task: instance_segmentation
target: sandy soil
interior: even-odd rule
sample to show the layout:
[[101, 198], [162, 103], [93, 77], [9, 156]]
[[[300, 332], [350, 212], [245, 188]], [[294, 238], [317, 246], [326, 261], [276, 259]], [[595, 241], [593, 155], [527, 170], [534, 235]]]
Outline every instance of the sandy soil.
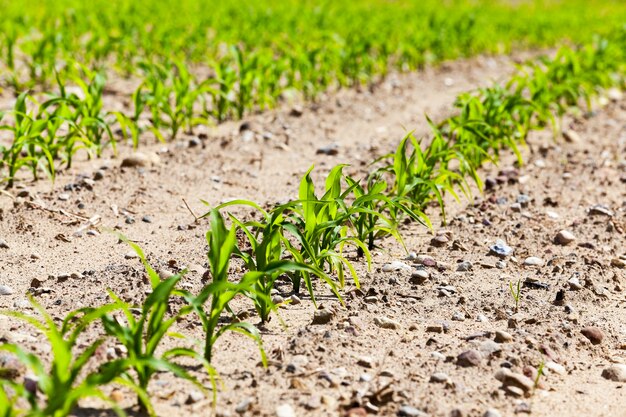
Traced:
[[[382, 415], [481, 416], [492, 407], [502, 415], [565, 416], [626, 416], [625, 384], [604, 379], [601, 372], [615, 363], [626, 363], [626, 277], [622, 257], [626, 256], [626, 101], [607, 104], [592, 115], [564, 120], [565, 127], [578, 133], [579, 141], [568, 142], [544, 132], [532, 135], [524, 166], [515, 168], [512, 155], [505, 156], [499, 167], [485, 167], [482, 174], [494, 183], [484, 194], [448, 206], [449, 224], [443, 226], [434, 209], [435, 232], [447, 237], [441, 246], [432, 246], [433, 233], [416, 224], [402, 227], [407, 249], [432, 258], [421, 265], [391, 239], [374, 252], [372, 271], [360, 264], [361, 289], [348, 284], [345, 308], [319, 288], [321, 304], [335, 313], [329, 324], [311, 325], [315, 307], [307, 297], [279, 311], [285, 326], [275, 319], [262, 330], [271, 365], [263, 369], [253, 342], [232, 334], [220, 339], [214, 363], [224, 383], [215, 408], [220, 416], [339, 416]], [[29, 311], [25, 295], [30, 287], [38, 287], [36, 299], [58, 318], [77, 307], [108, 302], [107, 287], [128, 301], [140, 302], [148, 288], [138, 259], [126, 259], [130, 248], [104, 229], [116, 229], [140, 244], [159, 271], [190, 270], [182, 285], [198, 292], [206, 266], [206, 221], [195, 222], [190, 210], [199, 215], [208, 209], [200, 200], [213, 204], [240, 197], [269, 204], [295, 197], [300, 176], [314, 163], [317, 182], [337, 163], [350, 163], [349, 172], [359, 175], [375, 157], [391, 152], [408, 129], [420, 136], [427, 131], [423, 113], [437, 120], [451, 113], [455, 94], [506, 79], [514, 67], [510, 59], [481, 57], [414, 74], [395, 75], [371, 91], [343, 91], [301, 108], [302, 114], [288, 107], [202, 130], [173, 143], [142, 146], [141, 151], [156, 161], [145, 168], [120, 168], [120, 162], [133, 151], [122, 146], [118, 157], [78, 162], [70, 171], [62, 172], [53, 185], [47, 182], [27, 183], [0, 196], [0, 237], [9, 248], [0, 248], [0, 284], [9, 286], [14, 294], [0, 296], [0, 307]], [[193, 387], [162, 373], [150, 387], [159, 415], [211, 415], [211, 396], [195, 395]], [[0, 319], [0, 333], [7, 339], [44, 353], [48, 350], [41, 335], [14, 320]], [[496, 376], [509, 382], [524, 372], [531, 377], [542, 364], [546, 375], [539, 377], [538, 389], [505, 389]], [[489, 248], [502, 238], [515, 252], [504, 259], [489, 255]], [[508, 282], [524, 281], [517, 314]], [[596, 346], [580, 331], [594, 325], [604, 338]], [[553, 240], [560, 230], [569, 230], [576, 240], [565, 246]], [[199, 324], [189, 320], [178, 324], [189, 334], [201, 338]], [[123, 390], [115, 395], [122, 405], [131, 407], [135, 399]], [[121, 94], [112, 89], [106, 103], [122, 106]], [[77, 415], [99, 415], [88, 400]], [[609, 208], [611, 216], [590, 209], [597, 203]], [[528, 256], [541, 258], [540, 265], [526, 265]], [[376, 324], [387, 318], [393, 322], [391, 330]], [[397, 271], [385, 272], [393, 261], [402, 263]], [[278, 285], [283, 297], [289, 297], [289, 285]], [[329, 146], [337, 150], [335, 156], [318, 152]], [[249, 309], [244, 300], [236, 300], [235, 309]], [[558, 291], [564, 290], [565, 301], [554, 303]], [[96, 228], [88, 225], [93, 216], [99, 216]], [[415, 277], [418, 268], [428, 279]]]

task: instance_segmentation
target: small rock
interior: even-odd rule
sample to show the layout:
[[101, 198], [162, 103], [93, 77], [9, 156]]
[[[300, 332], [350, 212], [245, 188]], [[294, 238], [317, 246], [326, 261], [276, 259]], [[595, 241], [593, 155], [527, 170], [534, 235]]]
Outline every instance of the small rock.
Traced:
[[570, 232], [566, 230], [562, 230], [557, 233], [557, 234], [554, 239], [554, 243], [561, 245], [567, 245], [571, 243], [576, 240], [575, 236]]
[[11, 287], [4, 285], [0, 285], [0, 295], [11, 295], [15, 292], [14, 291]]
[[123, 159], [121, 165], [122, 168], [127, 167], [131, 168], [136, 167], [146, 167], [154, 165], [158, 165], [160, 162], [160, 158], [155, 154], [150, 154], [150, 155], [139, 152], [137, 152]]
[[458, 311], [454, 313], [451, 319], [454, 321], [465, 321], [465, 314], [461, 312]]
[[291, 405], [289, 404], [282, 404], [276, 407], [276, 416], [279, 417], [295, 417], [296, 415], [295, 411]]
[[372, 358], [368, 356], [362, 356], [364, 357], [360, 357], [357, 361], [357, 365], [370, 369], [373, 368], [373, 358]]
[[504, 388], [511, 387], [519, 388], [525, 393], [531, 391], [534, 387], [534, 381], [526, 376], [522, 374], [515, 373], [506, 368], [500, 368], [496, 374], [496, 379], [500, 380]]
[[24, 373], [26, 369], [22, 362], [14, 355], [9, 353], [4, 352], [0, 352], [0, 378], [5, 379], [13, 380], [17, 378]]
[[510, 342], [514, 339], [513, 338], [511, 334], [505, 331], [499, 330], [498, 329], [495, 333], [495, 339], [494, 337], [495, 342], [500, 343], [506, 343]]
[[487, 357], [488, 358], [497, 353], [501, 352], [502, 349], [500, 345], [494, 341], [490, 340], [484, 340], [479, 346], [479, 350], [481, 353], [483, 357]]
[[486, 411], [483, 415], [483, 417], [502, 417], [501, 413], [496, 409], [492, 408], [491, 408], [487, 410]]
[[562, 135], [564, 139], [568, 142], [573, 143], [578, 143], [582, 140], [581, 139], [577, 132], [574, 131], [570, 129], [565, 129], [567, 130], [563, 130]]
[[437, 264], [436, 260], [432, 257], [428, 255], [425, 255], [421, 254], [417, 256], [416, 261], [417, 263], [425, 266], [432, 267], [436, 266]]
[[147, 215], [142, 217], [142, 221], [146, 223], [152, 223], [153, 221], [151, 216], [150, 216]]
[[470, 367], [479, 366], [482, 360], [482, 356], [480, 352], [474, 349], [469, 350], [465, 351], [458, 355], [457, 360], [457, 365], [464, 367]]
[[602, 377], [609, 380], [617, 382], [626, 382], [626, 365], [622, 364], [614, 364], [609, 367], [604, 369], [602, 372]]
[[382, 317], [375, 317], [374, 319], [374, 323], [378, 326], [385, 329], [396, 329], [400, 328], [400, 323], [384, 316], [380, 316]]
[[238, 414], [243, 414], [247, 412], [250, 408], [252, 404], [253, 400], [252, 398], [247, 398], [243, 400], [237, 405], [237, 406], [235, 410]]
[[567, 372], [564, 366], [561, 365], [553, 361], [549, 361], [545, 362], [544, 366], [546, 369], [559, 375], [565, 375]]
[[622, 269], [625, 268], [626, 268], [626, 260], [619, 258], [613, 258], [611, 261], [611, 266]]
[[296, 105], [293, 107], [292, 107], [289, 113], [290, 116], [295, 117], [299, 117], [303, 115], [304, 110], [302, 106]]
[[61, 193], [63, 194], [59, 194], [58, 199], [61, 201], [68, 201], [70, 199], [70, 195], [66, 193]]
[[531, 256], [531, 257], [526, 258], [524, 262], [524, 265], [529, 266], [542, 266], [544, 263], [543, 259], [542, 259], [538, 257]]
[[506, 261], [500, 260], [496, 262], [496, 267], [499, 269], [505, 269], [507, 265]]
[[300, 299], [297, 295], [294, 294], [290, 296], [289, 299], [291, 305], [297, 305], [301, 304], [301, 300]]
[[509, 256], [514, 252], [513, 248], [509, 247], [504, 241], [500, 240], [498, 240], [495, 245], [494, 245], [489, 248], [490, 250], [490, 254], [503, 258], [505, 258]]
[[337, 155], [339, 152], [339, 148], [337, 144], [331, 144], [317, 149], [316, 154], [320, 154], [332, 156]]
[[9, 249], [9, 246], [5, 240], [0, 239], [0, 248], [5, 249]]
[[409, 282], [412, 284], [420, 285], [422, 284], [429, 279], [430, 275], [429, 272], [423, 269], [419, 269], [412, 272]]
[[433, 324], [435, 325], [431, 325], [427, 326], [426, 331], [426, 332], [437, 333], [443, 333], [444, 329], [443, 325], [439, 324]]
[[312, 324], [316, 325], [320, 325], [327, 324], [330, 322], [334, 315], [334, 313], [327, 309], [323, 308], [316, 311], [315, 311], [313, 319]]
[[466, 272], [472, 270], [473, 266], [471, 262], [469, 261], [463, 261], [457, 264], [457, 272]]
[[346, 411], [347, 412], [343, 415], [346, 417], [367, 417], [368, 413], [367, 414], [367, 410], [362, 407], [355, 407], [357, 408], [352, 408]]
[[136, 252], [132, 251], [127, 253], [124, 256], [125, 259], [138, 259], [139, 257], [139, 256]]
[[426, 417], [427, 415], [420, 410], [414, 407], [407, 405], [402, 405], [397, 413], [398, 417]]
[[319, 395], [312, 395], [307, 402], [306, 401], [305, 407], [310, 410], [314, 410], [319, 409], [322, 405], [322, 397]]
[[401, 270], [411, 270], [412, 268], [408, 265], [405, 263], [397, 261], [393, 261], [393, 262], [383, 265], [382, 270], [384, 272], [393, 272]]
[[589, 208], [588, 214], [591, 215], [602, 215], [610, 217], [612, 217], [614, 213], [606, 206], [604, 205], [599, 204], [593, 206]]
[[185, 402], [187, 405], [196, 403], [203, 400], [204, 396], [201, 392], [196, 390], [192, 390], [189, 394]]
[[106, 172], [102, 170], [98, 170], [94, 172], [93, 178], [96, 182], [97, 181], [104, 179], [105, 173]]
[[431, 382], [438, 383], [444, 383], [448, 381], [449, 380], [449, 376], [447, 374], [440, 372], [432, 374], [429, 381]]
[[431, 239], [430, 244], [435, 247], [443, 247], [447, 245], [449, 241], [449, 238], [445, 235], [441, 234]]
[[574, 276], [568, 280], [568, 283], [571, 290], [580, 290], [584, 288], [577, 276]]
[[604, 337], [604, 335], [602, 331], [598, 328], [596, 327], [590, 326], [582, 329], [581, 332], [587, 339], [589, 339], [592, 344], [595, 345], [601, 344]]

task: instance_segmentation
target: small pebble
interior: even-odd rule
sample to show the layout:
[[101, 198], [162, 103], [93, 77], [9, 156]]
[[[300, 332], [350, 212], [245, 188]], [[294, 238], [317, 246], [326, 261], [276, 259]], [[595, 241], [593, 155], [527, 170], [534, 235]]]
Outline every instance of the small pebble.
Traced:
[[473, 266], [471, 262], [467, 261], [463, 261], [463, 262], [458, 263], [457, 268], [457, 272], [466, 272], [472, 270]]
[[501, 413], [496, 409], [492, 408], [491, 408], [487, 410], [486, 411], [483, 415], [483, 417], [502, 417]]
[[498, 240], [495, 245], [494, 245], [489, 248], [490, 250], [490, 254], [498, 256], [502, 258], [508, 257], [509, 256], [513, 254], [514, 250], [503, 241], [502, 240]]
[[4, 285], [0, 285], [0, 295], [11, 295], [15, 292], [14, 291], [11, 287]]
[[495, 334], [495, 339], [494, 337], [495, 342], [500, 343], [506, 343], [510, 342], [514, 339], [513, 338], [511, 334], [505, 331], [499, 330], [497, 330]]
[[70, 195], [66, 193], [61, 193], [63, 194], [59, 194], [58, 199], [61, 201], [68, 201], [70, 199]]
[[297, 416], [293, 408], [290, 404], [282, 404], [276, 407], [276, 416], [279, 417], [293, 417]]
[[427, 415], [418, 409], [414, 407], [407, 405], [402, 405], [397, 413], [398, 417], [426, 417]]
[[438, 383], [444, 383], [448, 381], [449, 380], [449, 376], [447, 374], [440, 372], [432, 374], [429, 381], [431, 382]]
[[482, 356], [480, 352], [474, 349], [469, 350], [465, 351], [458, 355], [457, 360], [457, 365], [464, 367], [472, 367], [479, 366], [482, 360]]
[[0, 239], [0, 248], [5, 249], [9, 249], [9, 247], [8, 243], [4, 240]]
[[401, 270], [411, 270], [412, 268], [408, 265], [405, 263], [397, 261], [393, 261], [393, 262], [383, 265], [382, 270], [384, 272], [393, 272]]
[[142, 217], [142, 221], [146, 223], [152, 223], [153, 221], [151, 216], [150, 216], [147, 215]]
[[567, 245], [571, 243], [576, 240], [575, 236], [570, 232], [566, 230], [560, 230], [555, 237], [554, 241], [556, 244], [563, 245]]
[[581, 332], [587, 339], [589, 339], [592, 344], [595, 345], [601, 344], [604, 337], [604, 334], [598, 327], [590, 326], [582, 329]]
[[324, 308], [323, 308], [316, 311], [315, 311], [313, 319], [312, 324], [316, 325], [320, 325], [329, 323], [333, 317], [334, 316], [333, 312]]
[[400, 323], [387, 317], [383, 316], [379, 317], [375, 317], [374, 319], [374, 323], [378, 326], [385, 329], [397, 329], [400, 327]]
[[524, 265], [529, 266], [542, 266], [544, 263], [543, 259], [542, 259], [538, 257], [531, 256], [531, 257], [526, 258], [524, 262]]
[[430, 275], [429, 272], [423, 269], [418, 269], [420, 270], [415, 270], [413, 271], [409, 280], [410, 283], [413, 284], [421, 285], [422, 284], [429, 279]]
[[602, 372], [602, 377], [609, 380], [617, 382], [626, 382], [626, 364], [614, 364], [609, 367], [604, 369]]

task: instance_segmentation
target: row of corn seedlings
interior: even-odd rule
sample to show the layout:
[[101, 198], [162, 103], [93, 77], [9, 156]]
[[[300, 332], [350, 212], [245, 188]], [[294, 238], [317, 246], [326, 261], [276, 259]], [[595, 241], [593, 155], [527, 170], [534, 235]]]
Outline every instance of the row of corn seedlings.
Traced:
[[76, 60], [93, 70], [108, 66], [116, 67], [123, 75], [142, 74], [140, 62], [158, 65], [179, 61], [210, 66], [221, 87], [230, 90], [233, 76], [237, 79], [234, 95], [238, 95], [226, 113], [236, 114], [273, 104], [274, 98], [287, 89], [295, 89], [310, 97], [332, 86], [362, 84], [385, 76], [390, 68], [414, 69], [428, 64], [484, 52], [506, 52], [516, 46], [537, 47], [551, 46], [565, 38], [577, 42], [588, 41], [592, 35], [623, 24], [626, 18], [626, 8], [622, 2], [611, 0], [596, 1], [570, 0], [565, 8], [558, 3], [537, 1], [520, 3], [458, 0], [442, 3], [436, 0], [391, 3], [380, 0], [357, 2], [342, 0], [315, 4], [301, 0], [231, 2], [187, 0], [146, 1], [139, 4], [130, 0], [97, 0], [86, 4], [79, 0], [37, 0], [37, 7], [25, 8], [19, 1], [0, 0], [3, 18], [0, 22], [0, 82], [17, 93], [30, 88], [46, 89], [55, 83], [55, 75], [72, 69], [66, 63]]
[[[300, 182], [298, 199], [266, 210], [252, 201], [235, 200], [211, 209], [203, 217], [209, 218], [209, 230], [206, 235], [211, 279], [197, 295], [177, 287], [181, 275], [162, 280], [149, 265], [140, 249], [133, 245], [143, 261], [152, 285], [152, 292], [136, 310], [111, 292], [111, 303], [99, 308], [88, 308], [70, 312], [59, 325], [35, 302], [39, 317], [9, 311], [3, 313], [26, 321], [44, 334], [52, 346], [50, 362], [14, 344], [2, 344], [0, 348], [13, 354], [26, 365], [37, 380], [37, 384], [20, 384], [0, 372], [0, 414], [7, 416], [66, 416], [84, 397], [98, 397], [108, 402], [119, 415], [125, 412], [105, 395], [104, 386], [124, 386], [136, 392], [139, 406], [154, 415], [148, 391], [151, 378], [158, 372], [169, 372], [204, 389], [206, 380], [217, 393], [217, 376], [214, 358], [216, 343], [225, 332], [234, 331], [250, 337], [258, 344], [263, 363], [266, 358], [256, 326], [237, 320], [230, 307], [231, 301], [239, 295], [248, 298], [264, 323], [276, 308], [270, 296], [277, 279], [281, 277], [291, 280], [295, 294], [304, 286], [314, 303], [317, 281], [326, 286], [340, 300], [347, 275], [358, 286], [358, 277], [351, 258], [345, 256], [345, 248], [352, 246], [369, 264], [371, 250], [379, 239], [390, 235], [401, 241], [398, 224], [406, 216], [429, 225], [425, 211], [429, 202], [438, 201], [442, 210], [444, 193], [469, 192], [468, 181], [481, 182], [476, 170], [487, 160], [497, 161], [498, 153], [509, 148], [516, 153], [530, 131], [549, 125], [558, 127], [561, 115], [591, 104], [591, 99], [610, 87], [625, 87], [626, 31], [576, 50], [562, 49], [555, 57], [524, 65], [505, 87], [492, 87], [460, 95], [457, 101], [458, 114], [437, 124], [431, 123], [433, 136], [425, 143], [409, 134], [401, 141], [396, 152], [385, 157], [367, 178], [355, 179], [343, 173], [345, 166], [339, 165], [330, 171], [321, 195], [317, 194], [309, 170]], [[175, 324], [186, 315], [195, 315], [201, 323], [204, 333], [203, 340], [195, 341], [178, 331]], [[102, 360], [98, 347], [112, 340], [126, 347], [123, 356], [112, 360]], [[234, 205], [248, 206], [257, 212], [256, 220], [241, 220], [228, 213], [226, 222], [222, 212]], [[235, 257], [242, 260], [246, 270], [234, 278], [229, 264]], [[84, 341], [83, 332], [98, 325], [104, 332], [95, 340]], [[200, 365], [202, 372], [191, 371], [180, 364], [180, 358], [189, 358]], [[165, 340], [175, 340], [174, 347], [163, 349]], [[225, 315], [232, 318], [226, 325], [220, 322]]]

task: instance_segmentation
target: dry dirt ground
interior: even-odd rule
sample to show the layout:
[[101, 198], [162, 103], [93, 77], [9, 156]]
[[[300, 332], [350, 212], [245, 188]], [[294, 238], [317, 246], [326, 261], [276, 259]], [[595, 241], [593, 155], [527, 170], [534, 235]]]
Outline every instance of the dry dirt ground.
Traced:
[[[532, 135], [523, 166], [516, 167], [514, 157], [505, 154], [499, 166], [483, 168], [491, 188], [447, 207], [448, 224], [444, 226], [433, 209], [434, 232], [412, 223], [401, 228], [409, 255], [397, 241], [387, 240], [374, 252], [371, 272], [359, 261], [361, 288], [346, 286], [344, 307], [319, 286], [320, 305], [334, 313], [328, 324], [312, 325], [314, 307], [308, 296], [279, 310], [284, 325], [275, 317], [262, 331], [270, 366], [263, 368], [254, 342], [232, 333], [219, 340], [214, 364], [224, 383], [214, 410], [220, 416], [403, 416], [472, 416], [528, 414], [535, 416], [626, 416], [626, 384], [603, 378], [603, 370], [626, 361], [626, 100], [617, 100], [589, 115], [564, 120], [565, 127], [578, 133], [569, 142], [543, 131]], [[371, 91], [341, 91], [295, 113], [288, 107], [202, 130], [173, 143], [142, 146], [141, 152], [155, 160], [149, 167], [120, 168], [121, 160], [134, 152], [122, 146], [117, 157], [79, 162], [54, 182], [24, 183], [0, 197], [0, 238], [9, 247], [0, 249], [0, 285], [9, 286], [13, 293], [0, 296], [0, 308], [29, 311], [26, 293], [34, 286], [37, 300], [57, 318], [80, 306], [96, 306], [108, 302], [108, 287], [127, 301], [141, 302], [148, 288], [138, 259], [127, 259], [130, 248], [104, 229], [115, 229], [139, 243], [160, 272], [190, 269], [182, 285], [198, 292], [206, 266], [206, 220], [196, 222], [190, 211], [200, 215], [207, 210], [201, 199], [212, 205], [241, 196], [267, 205], [295, 197], [300, 176], [314, 163], [317, 184], [334, 164], [349, 163], [349, 173], [362, 176], [371, 160], [393, 150], [407, 130], [427, 133], [424, 112], [436, 120], [451, 114], [455, 94], [506, 79], [514, 67], [509, 57], [479, 57], [412, 74], [394, 76]], [[161, 373], [149, 387], [159, 416], [204, 416], [213, 413], [211, 395], [198, 395], [194, 387]], [[0, 322], [2, 337], [42, 353], [49, 351], [42, 335], [16, 321], [2, 318]], [[515, 251], [503, 259], [489, 254], [489, 248], [501, 239]], [[191, 318], [178, 324], [185, 333], [201, 338], [201, 327]], [[508, 283], [523, 282], [517, 314]], [[113, 395], [124, 407], [132, 407], [135, 398], [124, 390]], [[565, 246], [554, 241], [560, 230], [568, 230], [576, 239]], [[85, 401], [76, 415], [106, 415], [90, 407], [98, 404]], [[106, 102], [113, 106], [122, 104], [114, 84]], [[288, 299], [290, 286], [282, 283], [277, 289]], [[244, 300], [236, 300], [235, 310], [251, 308]], [[318, 152], [319, 148], [335, 148], [334, 156]], [[100, 218], [93, 228], [87, 219]], [[535, 378], [540, 366], [546, 375]]]

